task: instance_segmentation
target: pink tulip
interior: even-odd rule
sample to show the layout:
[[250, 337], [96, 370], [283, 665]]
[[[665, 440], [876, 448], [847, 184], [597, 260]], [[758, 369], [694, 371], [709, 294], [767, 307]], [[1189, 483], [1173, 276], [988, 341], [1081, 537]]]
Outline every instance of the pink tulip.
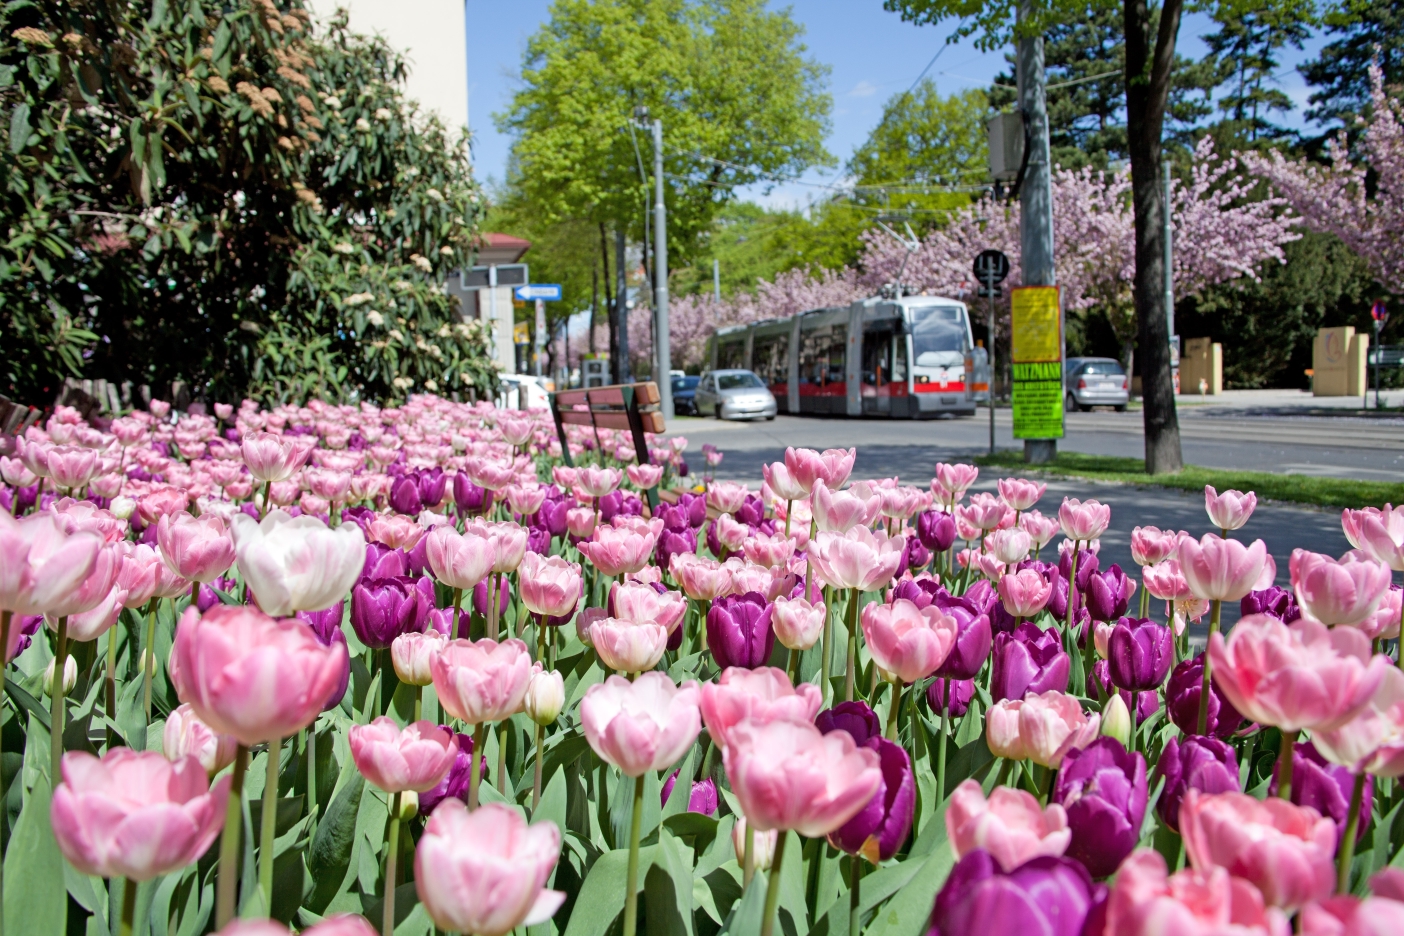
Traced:
[[35, 484], [39, 477], [27, 467], [21, 459], [0, 456], [0, 481], [12, 487], [25, 487]]
[[243, 437], [241, 445], [241, 452], [245, 463], [254, 479], [261, 484], [286, 481], [291, 478], [306, 462], [312, 450], [297, 443], [291, 439], [266, 432], [256, 432]]
[[1332, 893], [1335, 880], [1333, 861], [1337, 836], [1336, 823], [1310, 807], [1297, 806], [1276, 796], [1261, 801], [1245, 794], [1230, 792], [1206, 795], [1191, 787], [1186, 791], [1178, 818], [1187, 854], [1194, 868], [1204, 874], [1218, 867], [1257, 886], [1267, 903], [1289, 912]]
[[475, 534], [486, 539], [490, 542], [493, 554], [492, 573], [505, 574], [515, 571], [525, 555], [528, 539], [528, 534], [526, 528], [512, 521], [491, 522], [475, 520], [465, 526], [465, 536]]
[[461, 638], [449, 642], [431, 661], [430, 665], [434, 687], [441, 705], [451, 715], [472, 726], [501, 721], [522, 710], [522, 703], [532, 671], [532, 662], [526, 646], [521, 640], [511, 639], [500, 642], [487, 638], [475, 642]]
[[1082, 542], [1099, 539], [1109, 526], [1111, 512], [1110, 507], [1095, 500], [1081, 501], [1077, 499], [1065, 497], [1058, 514], [1061, 528], [1064, 535], [1070, 540]]
[[904, 521], [929, 505], [931, 499], [929, 494], [911, 486], [901, 486], [881, 489], [882, 515], [889, 518]]
[[462, 801], [451, 797], [444, 799], [429, 818], [415, 853], [415, 888], [429, 916], [439, 928], [482, 936], [505, 936], [519, 926], [530, 926], [548, 921], [566, 898], [563, 892], [544, 889], [561, 851], [561, 835], [554, 822], [545, 821], [529, 825], [517, 810], [500, 803], [487, 803], [470, 812]]
[[1249, 720], [1291, 731], [1305, 729], [1328, 731], [1344, 725], [1365, 709], [1391, 663], [1382, 655], [1371, 656], [1370, 640], [1356, 628], [1327, 629], [1322, 623], [1303, 618], [1289, 626], [1271, 615], [1250, 615], [1241, 619], [1232, 629], [1226, 641], [1222, 634], [1211, 635], [1208, 649], [1214, 682], [1231, 703]]
[[[514, 513], [524, 518], [529, 517], [537, 513], [545, 502], [548, 491], [545, 487], [535, 483], [512, 485], [505, 490], [505, 495]], [[649, 466], [630, 466], [631, 470], [635, 468]]]
[[165, 757], [172, 761], [178, 761], [188, 756], [194, 757], [211, 777], [233, 762], [237, 751], [238, 741], [234, 737], [217, 732], [201, 721], [188, 704], [182, 704], [171, 712], [164, 725], [162, 751]]
[[902, 562], [905, 541], [902, 537], [890, 538], [883, 532], [875, 533], [865, 527], [857, 526], [842, 534], [829, 532], [820, 533], [811, 547], [811, 560], [820, 578], [827, 584], [836, 588], [871, 590], [885, 585], [893, 578]]
[[170, 676], [181, 700], [189, 704], [201, 721], [219, 733], [231, 735], [245, 746], [282, 739], [311, 724], [340, 684], [348, 662], [345, 643], [323, 644], [306, 625], [295, 619], [276, 620], [249, 606], [220, 606], [200, 615], [195, 607], [188, 608], [178, 623], [169, 665]]
[[986, 537], [987, 548], [996, 560], [1007, 565], [1020, 562], [1027, 557], [1032, 545], [1031, 537], [1022, 530], [1015, 528], [998, 529]]
[[651, 559], [658, 534], [638, 528], [611, 526], [598, 527], [592, 541], [582, 541], [579, 545], [580, 552], [590, 561], [601, 574], [612, 577], [640, 571]]
[[124, 877], [134, 881], [146, 881], [191, 864], [202, 856], [222, 829], [230, 779], [224, 776], [211, 789], [205, 770], [195, 758], [187, 757], [172, 763], [160, 754], [115, 747], [101, 759], [84, 752], [68, 752], [62, 759], [63, 782], [54, 790], [50, 820], [62, 855], [82, 874], [106, 877]]
[[350, 522], [330, 529], [318, 519], [308, 516], [294, 518], [280, 510], [273, 510], [260, 523], [241, 513], [234, 517], [232, 532], [239, 569], [265, 614], [286, 615], [298, 611], [326, 610], [345, 598], [361, 574], [365, 559], [365, 539], [359, 528]]
[[[113, 610], [113, 590], [120, 565], [120, 554], [114, 546], [103, 546], [99, 551], [88, 575], [75, 587], [55, 599], [46, 610], [46, 616], [56, 623], [59, 618], [93, 610], [106, 603], [108, 612], [115, 616], [120, 607]], [[115, 602], [117, 606], [126, 598], [123, 594]], [[89, 627], [101, 626], [94, 620]]]
[[817, 481], [823, 480], [827, 486], [834, 490], [841, 488], [851, 474], [856, 455], [856, 449], [828, 449], [821, 454], [815, 450], [787, 448], [785, 455], [785, 465], [796, 482], [807, 492], [811, 492]]
[[138, 499], [138, 512], [143, 522], [149, 525], [156, 524], [162, 516], [184, 512], [189, 504], [189, 497], [185, 492], [169, 486], [164, 486], [149, 492]]
[[746, 819], [758, 830], [793, 830], [815, 839], [835, 831], [865, 807], [882, 784], [879, 753], [866, 747], [858, 747], [846, 730], [823, 734], [813, 724], [780, 719], [765, 721], [747, 719], [731, 727], [723, 754], [727, 774]]
[[1147, 590], [1152, 596], [1162, 600], [1180, 602], [1194, 598], [1178, 561], [1174, 559], [1167, 559], [1157, 564], [1145, 566], [1142, 572], [1143, 579]]
[[1356, 626], [1372, 640], [1379, 639], [1387, 640], [1396, 638], [1400, 635], [1401, 617], [1401, 599], [1404, 595], [1399, 587], [1394, 586], [1385, 591], [1374, 613]]
[[577, 469], [576, 476], [576, 484], [590, 496], [595, 498], [602, 497], [610, 493], [619, 486], [623, 478], [623, 473], [618, 469], [605, 467], [585, 466]]
[[392, 513], [373, 515], [366, 525], [366, 535], [372, 541], [386, 546], [391, 549], [412, 550], [428, 531], [413, 519], [404, 515]]
[[1251, 544], [1206, 533], [1199, 541], [1187, 536], [1181, 541], [1178, 561], [1189, 590], [1194, 596], [1207, 600], [1238, 601], [1256, 588], [1263, 587], [1259, 583], [1270, 559], [1264, 541], [1256, 540]]
[[624, 673], [639, 673], [651, 670], [656, 666], [667, 646], [669, 632], [663, 625], [652, 621], [635, 622], [606, 616], [593, 619], [589, 627], [589, 643], [596, 650], [602, 664], [612, 670]]
[[662, 626], [670, 635], [680, 625], [687, 610], [687, 602], [681, 593], [672, 591], [659, 592], [650, 585], [624, 582], [613, 585], [610, 592], [613, 613], [616, 618], [635, 624], [653, 623]]
[[993, 704], [986, 715], [986, 735], [987, 745], [994, 756], [1013, 761], [1028, 759], [1029, 754], [1019, 730], [1019, 714], [1024, 704], [1023, 700], [1006, 699]]
[[1002, 478], [997, 481], [997, 486], [1000, 496], [1006, 504], [1016, 511], [1021, 512], [1029, 510], [1043, 495], [1046, 489], [1046, 484], [1018, 478]]
[[[514, 467], [509, 464], [503, 464], [487, 459], [469, 459], [465, 465], [465, 472], [475, 484], [493, 492], [500, 491], [513, 481], [516, 476]], [[617, 486], [622, 475], [615, 469], [592, 469], [598, 471], [612, 471], [613, 483], [605, 493]], [[597, 481], [602, 476], [596, 476]]]
[[809, 485], [802, 484], [783, 461], [766, 464], [762, 467], [763, 479], [775, 496], [781, 500], [798, 500], [808, 497], [812, 488], [812, 479]]
[[1067, 849], [1071, 836], [1064, 807], [1055, 803], [1043, 809], [1032, 795], [1022, 790], [1001, 786], [994, 788], [987, 801], [979, 782], [966, 779], [951, 795], [945, 815], [947, 835], [957, 860], [976, 849], [986, 850], [1007, 873], [1030, 859], [1041, 856], [1062, 856]]
[[751, 535], [751, 529], [748, 525], [738, 522], [728, 513], [722, 513], [715, 522], [715, 530], [717, 539], [725, 552], [741, 552], [747, 540]]
[[1034, 549], [1039, 550], [1049, 542], [1059, 531], [1060, 525], [1057, 519], [1045, 517], [1037, 511], [1027, 511], [1020, 515], [1018, 522], [1018, 527], [1029, 535]]
[[408, 632], [395, 637], [390, 647], [393, 667], [399, 680], [410, 685], [421, 686], [431, 685], [433, 681], [432, 660], [448, 643], [449, 637], [430, 627], [424, 633]]
[[978, 478], [979, 470], [976, 466], [960, 463], [955, 464], [937, 463], [935, 467], [935, 476], [932, 481], [931, 488], [933, 494], [939, 502], [951, 505], [962, 499], [967, 491]]
[[1368, 512], [1359, 520], [1358, 547], [1369, 556], [1385, 564], [1395, 571], [1404, 571], [1404, 505], [1393, 507], [1387, 504], [1384, 510], [1372, 513]]
[[691, 599], [701, 601], [711, 601], [730, 593], [731, 575], [721, 563], [690, 553], [677, 553], [672, 556], [669, 563], [669, 571], [679, 583], [684, 593]]
[[559, 556], [544, 557], [536, 553], [525, 553], [518, 568], [518, 579], [522, 601], [529, 612], [549, 617], [561, 617], [572, 612], [582, 596], [582, 577], [580, 564], [568, 562]]
[[331, 503], [345, 503], [350, 493], [352, 475], [346, 471], [320, 470], [309, 470], [307, 477], [311, 491], [315, 495]]
[[1250, 491], [1246, 494], [1235, 490], [1229, 490], [1220, 495], [1213, 486], [1205, 485], [1205, 508], [1213, 526], [1224, 531], [1235, 530], [1244, 526], [1255, 509], [1257, 502], [1256, 494]]
[[958, 621], [934, 604], [921, 608], [908, 599], [897, 599], [889, 605], [872, 602], [863, 607], [861, 614], [861, 627], [869, 652], [882, 671], [905, 685], [932, 675], [946, 659], [959, 633]]
[[1305, 614], [1327, 625], [1358, 625], [1372, 616], [1391, 585], [1391, 570], [1382, 563], [1361, 557], [1358, 553], [1349, 553], [1339, 562], [1327, 556], [1295, 548], [1289, 562], [1291, 581], [1299, 605]]
[[1404, 775], [1404, 672], [1389, 666], [1366, 707], [1355, 717], [1336, 729], [1313, 731], [1312, 742], [1318, 751], [1330, 762], [1344, 766], [1356, 773], [1368, 773], [1377, 777], [1396, 777]]
[[822, 694], [817, 686], [805, 682], [796, 688], [784, 671], [771, 667], [762, 667], [752, 670], [739, 667], [729, 667], [722, 672], [717, 682], [701, 684], [700, 701], [701, 714], [710, 736], [718, 744], [724, 746], [729, 743], [729, 732], [735, 725], [748, 718], [763, 721], [782, 719], [811, 723], [822, 704]]
[[592, 535], [596, 527], [597, 515], [596, 511], [587, 507], [577, 507], [567, 509], [567, 527], [569, 534], [577, 539], [586, 539]]
[[43, 614], [58, 605], [93, 573], [104, 541], [93, 533], [65, 534], [61, 520], [47, 512], [16, 520], [5, 511], [0, 510], [0, 609], [19, 615]]
[[733, 514], [745, 504], [749, 491], [745, 485], [740, 483], [723, 481], [710, 484], [707, 491], [706, 498], [708, 506], [723, 514]]
[[[755, 830], [750, 834], [753, 865], [756, 872], [768, 871], [773, 863], [774, 854], [780, 832], [776, 830], [763, 831]], [[744, 815], [739, 815], [732, 827], [732, 849], [738, 866], [744, 865], [747, 834], [747, 823]]]
[[451, 588], [467, 591], [485, 579], [492, 570], [495, 556], [492, 540], [474, 528], [460, 535], [452, 526], [444, 525], [431, 530], [426, 541], [425, 555], [435, 579]]
[[660, 466], [649, 464], [640, 464], [636, 465], [629, 465], [626, 469], [627, 475], [632, 483], [641, 490], [647, 490], [656, 486], [661, 480], [664, 468]]
[[[96, 605], [83, 611], [73, 613], [68, 616], [67, 634], [69, 640], [82, 643], [94, 640], [109, 630], [116, 622], [126, 602], [126, 593], [115, 583]], [[56, 631], [59, 624], [58, 618], [51, 614], [46, 616], [46, 622], [50, 628]]]
[[1339, 895], [1305, 906], [1299, 915], [1300, 925], [1299, 930], [1302, 936], [1395, 936], [1404, 930], [1404, 902], [1377, 896], [1362, 898], [1348, 895]]
[[785, 537], [781, 531], [771, 536], [756, 534], [744, 542], [742, 548], [747, 559], [752, 562], [769, 568], [784, 567], [794, 553], [796, 546], [795, 539]]
[[561, 465], [552, 466], [552, 478], [555, 484], [563, 490], [567, 490], [575, 487], [578, 482], [578, 471], [574, 468]]
[[1052, 594], [1052, 584], [1034, 569], [1023, 569], [999, 578], [997, 589], [1001, 602], [1008, 613], [1017, 618], [1030, 618], [1042, 611]]
[[972, 495], [969, 505], [959, 509], [969, 524], [982, 531], [987, 532], [1010, 527], [1014, 524], [1015, 511], [1002, 501], [993, 495], [982, 492]]
[[665, 673], [645, 672], [632, 682], [619, 676], [612, 676], [588, 689], [580, 704], [580, 719], [587, 741], [598, 756], [621, 770], [625, 776], [638, 777], [648, 772], [666, 769], [678, 761], [694, 743], [701, 728], [698, 685], [694, 680], [677, 687]]
[[1185, 535], [1181, 532], [1163, 531], [1153, 526], [1137, 526], [1132, 530], [1130, 547], [1133, 559], [1139, 566], [1151, 566], [1173, 558], [1177, 555], [1180, 541]]
[[881, 511], [882, 501], [880, 492], [867, 483], [860, 482], [847, 491], [834, 491], [820, 480], [814, 486], [812, 500], [813, 517], [820, 531], [843, 533], [857, 526], [867, 526], [875, 520]]
[[791, 598], [777, 597], [774, 601], [772, 623], [777, 639], [786, 648], [799, 651], [809, 649], [817, 643], [822, 633], [827, 612], [823, 602], [810, 603], [803, 598]]
[[185, 579], [207, 584], [225, 573], [234, 562], [235, 554], [234, 544], [227, 525], [221, 517], [207, 514], [198, 518], [187, 513], [162, 516], [158, 528], [158, 543], [163, 558], [171, 570]]
[[381, 715], [366, 725], [351, 725], [348, 734], [350, 751], [358, 771], [371, 783], [387, 793], [410, 791], [421, 793], [433, 788], [446, 776], [458, 753], [451, 732], [428, 721], [417, 721], [401, 730], [393, 719]]
[[1265, 907], [1262, 895], [1252, 884], [1217, 867], [1205, 870], [1185, 869], [1169, 875], [1164, 857], [1150, 848], [1136, 850], [1122, 863], [1107, 904], [1105, 931], [1097, 936], [1229, 936], [1288, 936], [1290, 929], [1286, 916], [1276, 907]]
[[57, 489], [73, 492], [83, 489], [98, 471], [98, 453], [94, 450], [77, 446], [59, 445], [48, 450], [46, 462], [49, 477]]
[[1039, 694], [1027, 694], [1018, 710], [1018, 726], [1020, 741], [1030, 760], [1047, 767], [1058, 768], [1069, 751], [1085, 747], [1098, 737], [1101, 725], [1100, 714], [1087, 715], [1075, 697], [1055, 690], [1049, 690]]

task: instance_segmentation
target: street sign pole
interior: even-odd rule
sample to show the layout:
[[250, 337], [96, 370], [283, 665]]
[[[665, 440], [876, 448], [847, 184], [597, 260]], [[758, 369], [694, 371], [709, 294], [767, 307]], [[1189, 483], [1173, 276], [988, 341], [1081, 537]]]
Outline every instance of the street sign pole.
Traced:
[[[989, 412], [989, 451], [992, 456], [995, 452], [995, 394], [994, 390], [996, 329], [995, 302], [999, 285], [1008, 275], [1010, 264], [1007, 256], [999, 250], [985, 249], [974, 259], [973, 269], [977, 282], [981, 283], [982, 291], [987, 298], [987, 317], [988, 341], [987, 356], [988, 366], [987, 385]], [[966, 379], [973, 382], [974, 378], [972, 373]]]
[[995, 318], [994, 296], [995, 282], [992, 269], [987, 269], [985, 280], [987, 296], [988, 330], [988, 360], [989, 364], [988, 387], [989, 417], [989, 454], [993, 456], [996, 450], [995, 427]]
[[546, 320], [545, 313], [545, 300], [536, 298], [535, 306], [534, 375], [538, 377], [542, 376], [542, 363], [543, 351], [545, 343]]
[[664, 197], [663, 144], [661, 119], [655, 119], [653, 123], [655, 194], [655, 264], [656, 348], [657, 372], [655, 380], [659, 393], [661, 414], [665, 420], [672, 420], [674, 413], [671, 386], [671, 363], [666, 216]]

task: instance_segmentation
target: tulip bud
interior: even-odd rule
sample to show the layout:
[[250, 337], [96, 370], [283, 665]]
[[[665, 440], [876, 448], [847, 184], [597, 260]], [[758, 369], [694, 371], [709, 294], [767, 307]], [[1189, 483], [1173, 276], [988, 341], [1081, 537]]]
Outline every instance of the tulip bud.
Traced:
[[120, 496], [113, 499], [109, 507], [109, 511], [117, 518], [125, 520], [130, 518], [136, 509], [136, 502], [132, 497]]
[[1118, 692], [1105, 705], [1102, 714], [1100, 734], [1105, 736], [1114, 738], [1129, 750], [1131, 746], [1130, 741], [1131, 730], [1130, 715], [1126, 704]]
[[423, 633], [405, 633], [395, 638], [390, 647], [393, 667], [400, 681], [414, 686], [427, 686], [432, 684], [431, 660], [447, 643], [449, 639], [431, 627]]
[[400, 792], [400, 808], [398, 818], [402, 821], [406, 821], [414, 818], [418, 814], [419, 798], [417, 793], [412, 790], [408, 790]]
[[[768, 871], [771, 865], [778, 837], [778, 830], [756, 831], [753, 841], [753, 856], [755, 871]], [[744, 859], [746, 835], [746, 821], [744, 816], [738, 816], [732, 830], [732, 840], [738, 864], [744, 865]]]
[[[70, 655], [65, 660], [63, 678], [63, 690], [65, 694], [71, 692], [76, 683], [77, 673], [76, 659]], [[56, 659], [51, 659], [46, 667], [44, 679], [44, 690], [46, 695], [52, 697], [53, 691]]]
[[523, 701], [524, 711], [534, 722], [544, 727], [556, 722], [565, 701], [562, 673], [554, 671], [539, 671], [533, 674], [528, 684], [526, 694]]

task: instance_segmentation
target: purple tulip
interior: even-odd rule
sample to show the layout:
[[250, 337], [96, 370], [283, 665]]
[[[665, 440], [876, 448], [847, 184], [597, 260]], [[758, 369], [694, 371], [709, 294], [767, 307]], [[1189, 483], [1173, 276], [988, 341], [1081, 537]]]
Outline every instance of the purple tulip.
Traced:
[[[343, 600], [327, 610], [316, 612], [297, 612], [296, 617], [309, 625], [314, 635], [323, 645], [330, 646], [338, 643], [345, 648], [347, 644], [345, 635], [341, 628], [345, 605]], [[350, 655], [348, 650], [346, 662], [336, 690], [332, 693], [323, 707], [323, 711], [328, 711], [339, 706], [349, 686], [350, 670]]]
[[1120, 617], [1114, 626], [1108, 640], [1108, 662], [1111, 682], [1120, 688], [1135, 692], [1157, 689], [1165, 680], [1174, 659], [1173, 634], [1169, 627], [1148, 619]]
[[978, 848], [966, 854], [951, 871], [936, 898], [927, 936], [1080, 936], [1089, 917], [1106, 899], [1107, 887], [1094, 883], [1084, 866], [1065, 857], [1036, 857], [1006, 874], [988, 852]]
[[454, 476], [453, 487], [453, 494], [458, 513], [462, 515], [471, 515], [485, 512], [492, 507], [492, 492], [473, 483], [466, 474], [460, 472]]
[[[943, 586], [934, 578], [921, 578], [903, 579], [897, 582], [893, 589], [892, 598], [909, 600], [922, 609], [943, 598], [959, 602], [963, 599], [952, 598]], [[964, 606], [973, 613], [975, 607], [967, 602]]]
[[898, 569], [898, 574], [907, 570], [918, 572], [924, 570], [931, 561], [931, 555], [929, 551], [915, 535], [906, 536], [902, 561]]
[[1070, 751], [1065, 757], [1057, 775], [1051, 799], [1063, 805], [1067, 812], [1071, 839], [1066, 855], [1081, 862], [1094, 877], [1105, 877], [1113, 873], [1138, 842], [1148, 800], [1146, 761], [1138, 752], [1129, 752], [1114, 738], [1102, 736], [1083, 749]]
[[[686, 511], [689, 525], [695, 530], [700, 530], [706, 520], [707, 510], [705, 496], [690, 492], [681, 492], [678, 499], [677, 505]], [[686, 471], [679, 469], [679, 477], [686, 477]]]
[[933, 552], [945, 552], [950, 548], [956, 537], [955, 523], [951, 515], [937, 510], [928, 510], [917, 515], [916, 522], [917, 535], [924, 546]]
[[1030, 621], [1018, 626], [1012, 634], [1002, 633], [994, 636], [991, 687], [992, 700], [996, 702], [1008, 699], [1022, 700], [1027, 692], [1041, 693], [1052, 689], [1067, 691], [1071, 660], [1062, 648], [1060, 637], [1055, 629], [1044, 631]]
[[[1348, 768], [1327, 762], [1310, 741], [1296, 743], [1293, 750], [1291, 802], [1300, 806], [1310, 806], [1323, 816], [1331, 818], [1337, 825], [1338, 840], [1344, 837], [1355, 776]], [[1373, 802], [1373, 777], [1367, 775], [1363, 791], [1356, 831], [1357, 842], [1363, 837], [1371, 815]], [[1277, 765], [1269, 789], [1269, 796], [1278, 796]]]
[[1266, 614], [1276, 617], [1286, 623], [1290, 623], [1300, 618], [1301, 614], [1291, 590], [1273, 586], [1266, 589], [1253, 591], [1240, 600], [1240, 614], [1246, 616], [1252, 614]]
[[837, 730], [846, 731], [854, 740], [857, 745], [863, 745], [870, 739], [880, 737], [882, 733], [882, 725], [874, 710], [865, 702], [860, 700], [842, 702], [829, 709], [819, 712], [813, 721], [822, 733], [827, 734]]
[[983, 578], [970, 586], [961, 597], [965, 601], [977, 612], [992, 616], [994, 606], [1001, 604], [998, 594], [992, 583]]
[[948, 680], [936, 677], [927, 687], [927, 697], [928, 703], [933, 711], [939, 712], [944, 702], [949, 705], [948, 714], [953, 717], [960, 717], [964, 716], [975, 693], [974, 679], [949, 679], [950, 691], [949, 701], [945, 699]]
[[397, 577], [359, 581], [352, 589], [350, 618], [354, 630], [361, 642], [371, 649], [381, 649], [389, 647], [395, 638], [405, 633], [423, 632], [430, 612], [434, 607], [435, 599], [433, 584], [428, 578]]
[[1089, 575], [1085, 590], [1080, 586], [1079, 591], [1085, 598], [1085, 606], [1093, 620], [1107, 622], [1114, 620], [1126, 614], [1132, 596], [1136, 589], [1136, 582], [1124, 574], [1119, 565], [1113, 564], [1104, 573]]
[[[710, 777], [692, 783], [686, 811], [714, 817], [718, 814], [719, 803], [718, 793], [714, 782]], [[666, 805], [678, 779], [679, 771], [674, 771], [667, 779], [662, 789], [661, 798], [661, 805]]]
[[621, 490], [616, 490], [598, 499], [598, 506], [601, 522], [605, 524], [611, 523], [616, 516], [640, 516], [642, 512], [642, 501], [635, 495], [626, 493]]
[[662, 521], [665, 530], [680, 533], [691, 528], [687, 508], [679, 504], [660, 503], [659, 507], [655, 515]]
[[[508, 609], [512, 594], [510, 578], [505, 574], [499, 574], [497, 583], [498, 615], [500, 620]], [[481, 616], [486, 617], [488, 610], [488, 586], [491, 575], [473, 587], [473, 609]]]
[[[232, 579], [220, 576], [208, 584], [202, 583], [199, 588], [197, 596], [197, 608], [202, 614], [221, 603], [217, 590], [231, 595], [236, 582]], [[338, 626], [341, 621], [338, 617]]]
[[398, 513], [416, 517], [424, 508], [424, 503], [417, 480], [413, 475], [403, 474], [393, 479], [389, 500], [390, 507]]
[[369, 523], [376, 515], [375, 511], [368, 507], [362, 506], [344, 507], [341, 513], [341, 522], [354, 522], [365, 534]]
[[[660, 569], [669, 570], [672, 556], [682, 553], [695, 553], [697, 548], [696, 534], [685, 524], [680, 532], [666, 527], [658, 539], [656, 547], [656, 560]], [[674, 511], [675, 515], [682, 512]]]
[[[17, 645], [16, 656], [28, 649], [32, 642], [32, 638], [44, 625], [45, 615], [27, 615], [19, 618], [18, 625], [20, 629], [21, 636]], [[12, 623], [12, 627], [16, 625]]]
[[852, 855], [861, 855], [874, 864], [890, 859], [906, 840], [913, 822], [916, 798], [914, 777], [910, 758], [902, 747], [881, 737], [871, 737], [862, 745], [878, 753], [883, 783], [861, 811], [846, 823], [827, 837], [830, 844]]
[[1156, 766], [1156, 779], [1164, 777], [1165, 785], [1157, 804], [1157, 811], [1164, 824], [1178, 832], [1178, 818], [1180, 806], [1186, 791], [1192, 789], [1208, 794], [1240, 791], [1239, 770], [1234, 749], [1225, 742], [1216, 738], [1190, 735], [1181, 740], [1173, 737], [1166, 742]]
[[675, 468], [678, 478], [685, 478], [689, 476], [690, 472], [690, 468], [685, 459], [679, 457], [676, 464]]
[[[428, 815], [443, 800], [453, 798], [467, 802], [473, 745], [472, 738], [467, 734], [455, 733], [454, 737], [457, 747], [453, 764], [445, 778], [430, 790], [419, 794], [419, 810], [422, 815]], [[486, 780], [488, 775], [487, 757], [482, 757], [480, 761], [479, 773], [482, 780]], [[452, 727], [440, 725], [445, 730], [452, 731]]]
[[[1077, 585], [1079, 593], [1085, 593], [1088, 587], [1090, 578], [1099, 571], [1099, 560], [1097, 554], [1088, 550], [1081, 550], [1078, 554]], [[1071, 553], [1061, 553], [1057, 566], [1061, 579], [1066, 583], [1071, 573]]]
[[938, 598], [936, 604], [957, 621], [958, 629], [956, 641], [947, 657], [936, 671], [934, 675], [961, 680], [971, 680], [981, 669], [989, 656], [993, 640], [990, 619], [987, 614], [979, 613], [972, 608], [971, 604], [960, 599], [949, 598], [944, 600]]
[[[428, 616], [426, 628], [431, 628], [444, 636], [453, 636], [453, 610], [449, 608], [433, 609]], [[466, 638], [469, 634], [470, 620], [468, 609], [459, 608], [459, 628], [457, 632], [458, 636]]]
[[368, 543], [366, 547], [366, 556], [361, 575], [361, 580], [398, 577], [403, 576], [407, 573], [406, 554], [400, 550], [395, 550], [378, 543]]
[[[1132, 705], [1133, 693], [1126, 690], [1115, 689], [1111, 680], [1108, 662], [1104, 660], [1096, 660], [1086, 679], [1087, 697], [1105, 700], [1109, 699], [1114, 691], [1118, 693], [1129, 711]], [[1158, 692], [1135, 692], [1137, 724], [1142, 723], [1161, 706]]]
[[734, 517], [738, 522], [743, 523], [753, 528], [759, 527], [765, 522], [764, 507], [763, 501], [758, 495], [748, 494], [745, 498], [742, 505], [735, 513]]
[[541, 526], [531, 525], [526, 527], [528, 536], [526, 550], [541, 555], [546, 556], [550, 555], [552, 538], [550, 531]]
[[431, 469], [421, 469], [414, 474], [421, 501], [426, 507], [435, 507], [443, 501], [447, 481], [447, 477], [441, 468], [436, 467]]
[[[1184, 734], [1193, 735], [1198, 733], [1198, 716], [1203, 672], [1201, 655], [1182, 661], [1172, 672], [1166, 688], [1167, 709], [1171, 721]], [[1238, 730], [1244, 719], [1212, 681], [1211, 693], [1208, 707], [1207, 734], [1221, 738], [1229, 738]]]
[[758, 592], [749, 592], [744, 595], [723, 597], [714, 602], [707, 614], [706, 625], [707, 645], [720, 669], [735, 666], [751, 669], [767, 665], [775, 643], [775, 635], [772, 623], [773, 606]]
[[565, 536], [568, 530], [566, 521], [567, 513], [571, 506], [571, 502], [563, 498], [545, 500], [535, 516], [535, 526], [545, 530], [550, 538], [559, 538]]
[[405, 556], [406, 573], [415, 576], [423, 576], [428, 574], [429, 569], [427, 555], [428, 536], [422, 536], [419, 541]]

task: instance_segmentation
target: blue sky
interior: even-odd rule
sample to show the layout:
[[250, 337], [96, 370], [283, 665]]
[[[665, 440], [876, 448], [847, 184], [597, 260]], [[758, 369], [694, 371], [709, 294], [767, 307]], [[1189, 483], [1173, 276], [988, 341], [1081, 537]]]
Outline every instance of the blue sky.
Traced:
[[[808, 56], [830, 67], [828, 89], [833, 98], [832, 125], [826, 146], [842, 163], [861, 144], [881, 117], [883, 103], [892, 95], [907, 90], [939, 49], [950, 31], [948, 25], [917, 27], [882, 9], [882, 0], [801, 0], [792, 4], [772, 3], [777, 9], [789, 5], [793, 16], [805, 27]], [[520, 63], [528, 37], [548, 18], [549, 0], [467, 0], [470, 125], [475, 137], [475, 163], [480, 178], [502, 180], [511, 139], [497, 132], [490, 116], [504, 109], [518, 83]], [[982, 53], [967, 41], [947, 47], [929, 72], [943, 94], [986, 85], [1005, 67], [1004, 52]], [[776, 207], [801, 207], [828, 194], [827, 186], [839, 181], [839, 170], [809, 172], [799, 182], [742, 191], [742, 196]], [[1302, 106], [1309, 92], [1294, 66], [1314, 56], [1323, 40], [1313, 38], [1302, 51], [1284, 51], [1278, 87]], [[1206, 52], [1199, 36], [1212, 30], [1212, 23], [1204, 15], [1191, 15], [1182, 26], [1179, 53], [1196, 59]], [[1289, 126], [1303, 127], [1300, 112], [1281, 120]]]

